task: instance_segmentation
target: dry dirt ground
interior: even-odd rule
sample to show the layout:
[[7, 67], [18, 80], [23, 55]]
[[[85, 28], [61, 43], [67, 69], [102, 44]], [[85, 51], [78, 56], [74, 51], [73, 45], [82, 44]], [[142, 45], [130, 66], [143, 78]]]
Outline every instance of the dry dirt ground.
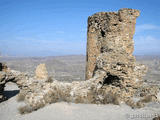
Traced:
[[[18, 107], [23, 105], [23, 103], [17, 102], [16, 98], [18, 91], [18, 89], [16, 85], [12, 83], [8, 83], [5, 88], [5, 94], [9, 98], [7, 101], [0, 103], [0, 120], [119, 120], [150, 120], [158, 114], [160, 114], [160, 103], [149, 103], [146, 107], [139, 109], [133, 109], [128, 106], [124, 104], [118, 105], [114, 105], [110, 104], [106, 105], [84, 104], [78, 104], [62, 102], [52, 104], [31, 113], [30, 114], [20, 115], [18, 111]], [[5, 61], [10, 68], [13, 69], [25, 72], [32, 76], [34, 75], [34, 71], [36, 67], [39, 63], [46, 63], [48, 71], [49, 71], [49, 75], [54, 77], [58, 80], [70, 82], [74, 80], [84, 80], [85, 66], [85, 56], [62, 56], [60, 57], [56, 57], [34, 58], [0, 58], [0, 62]], [[160, 56], [137, 56], [138, 62], [145, 64], [150, 68], [147, 74], [143, 79], [149, 84], [160, 84]]]

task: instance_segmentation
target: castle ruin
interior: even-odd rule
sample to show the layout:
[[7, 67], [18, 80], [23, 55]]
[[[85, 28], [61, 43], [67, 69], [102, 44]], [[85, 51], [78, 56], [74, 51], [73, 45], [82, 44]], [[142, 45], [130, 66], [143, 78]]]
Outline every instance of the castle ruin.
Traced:
[[[147, 68], [143, 65], [136, 63], [136, 59], [133, 55], [134, 46], [133, 37], [135, 30], [136, 19], [139, 15], [139, 10], [125, 8], [120, 10], [117, 12], [103, 12], [97, 13], [92, 16], [88, 17], [88, 29], [87, 48], [86, 81], [74, 81], [70, 83], [64, 82], [60, 82], [56, 80], [45, 80], [48, 77], [42, 77], [44, 80], [38, 80], [37, 77], [33, 78], [30, 78], [27, 76], [17, 72], [8, 70], [4, 70], [5, 66], [4, 68], [0, 63], [0, 99], [3, 98], [3, 92], [5, 85], [8, 81], [13, 81], [19, 86], [20, 90], [19, 96], [23, 96], [23, 100], [26, 104], [20, 108], [21, 113], [28, 113], [43, 107], [48, 104], [54, 103], [60, 101], [64, 101], [78, 103], [101, 104], [106, 104], [110, 103], [117, 104], [125, 103], [133, 107], [143, 107], [145, 102], [158, 101], [156, 96], [159, 90], [155, 87], [145, 86], [144, 87], [142, 77], [146, 74]], [[41, 68], [39, 74], [43, 73], [46, 76], [47, 71], [41, 71]], [[138, 97], [139, 101], [134, 101], [134, 97]]]
[[117, 12], [100, 12], [93, 15], [88, 18], [88, 24], [87, 43], [87, 49], [86, 64], [87, 62], [86, 69], [86, 78], [87, 80], [93, 77], [93, 74], [96, 68], [96, 60], [97, 58], [101, 53], [114, 51], [115, 52], [119, 52], [120, 55], [122, 51], [125, 52], [126, 55], [131, 56], [134, 50], [134, 45], [133, 36], [135, 32], [135, 29], [136, 19], [139, 15], [141, 13], [137, 10], [133, 9], [128, 9], [124, 8], [126, 9], [121, 9]]

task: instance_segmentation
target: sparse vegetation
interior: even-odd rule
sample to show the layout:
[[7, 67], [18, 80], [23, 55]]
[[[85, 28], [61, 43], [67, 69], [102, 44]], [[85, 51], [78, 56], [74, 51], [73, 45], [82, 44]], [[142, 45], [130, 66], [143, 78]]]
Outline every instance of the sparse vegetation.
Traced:
[[[34, 107], [26, 106], [20, 107], [19, 110], [20, 113], [23, 114], [29, 113], [38, 109], [44, 107], [45, 104], [48, 104], [57, 102], [62, 100], [67, 102], [71, 101], [67, 98], [69, 97], [64, 95], [63, 91], [57, 90], [59, 88], [55, 88], [54, 92], [55, 90], [56, 96], [52, 90], [45, 95], [44, 98], [45, 103], [41, 102], [36, 102], [35, 106]], [[105, 95], [105, 98], [103, 102], [105, 104], [109, 103], [116, 104], [120, 104], [119, 98], [121, 98], [117, 95], [112, 93], [108, 93], [110, 94]], [[151, 97], [147, 97], [142, 100], [137, 102], [131, 101], [126, 102], [127, 104], [133, 108], [139, 108], [143, 107], [145, 102], [152, 101], [152, 99]], [[74, 71], [72, 74], [69, 78], [68, 75], [67, 77], [65, 73], [63, 74], [61, 74], [63, 70], [62, 69], [64, 69], [65, 72], [65, 68], [63, 66], [63, 68], [57, 72], [59, 73], [55, 75], [59, 77], [59, 78], [63, 78], [63, 81], [70, 82], [70, 77], [73, 79], [80, 81], [82, 79], [75, 79], [74, 75]], [[17, 101], [24, 101], [26, 95], [25, 92], [21, 91], [20, 92], [17, 97]], [[82, 78], [81, 75], [84, 74], [85, 69], [84, 68], [83, 72], [79, 69], [73, 67], [72, 71], [73, 70], [77, 69], [77, 71], [81, 72], [81, 74], [79, 74], [79, 78]], [[51, 78], [51, 74], [46, 81], [47, 82], [52, 83], [53, 81], [52, 76]], [[76, 59], [71, 65], [71, 66], [75, 66], [73, 65], [76, 64], [76, 67], [79, 63], [78, 59], [77, 61]], [[63, 60], [64, 63], [66, 63], [69, 62], [70, 64], [69, 60]], [[70, 71], [70, 69], [69, 68], [68, 71], [66, 71], [67, 75]], [[53, 66], [50, 64], [52, 63], [46, 63], [50, 65], [49, 67]], [[84, 61], [82, 65], [84, 67], [85, 65]], [[79, 101], [83, 101], [80, 97]], [[24, 66], [20, 66], [22, 70], [23, 67]], [[30, 66], [34, 65], [32, 64], [30, 63]], [[49, 60], [44, 59], [47, 61]], [[155, 67], [151, 68], [154, 69], [154, 68]], [[42, 60], [41, 58], [40, 61]], [[65, 64], [63, 65], [66, 66]], [[80, 61], [82, 61], [81, 59]], [[145, 61], [147, 61], [146, 59]], [[9, 60], [8, 62], [10, 62]], [[11, 62], [10, 64], [12, 64]], [[51, 72], [50, 70], [49, 72]], [[153, 93], [152, 91], [151, 93]], [[37, 60], [38, 62], [38, 59]], [[94, 101], [93, 102], [94, 104]]]
[[50, 76], [49, 76], [46, 81], [47, 82], [52, 83], [53, 81], [52, 77]]
[[160, 116], [156, 116], [158, 117], [153, 118], [153, 120], [160, 120]]
[[33, 111], [32, 107], [28, 106], [22, 106], [24, 107], [19, 107], [18, 109], [20, 114], [32, 113], [31, 112]]
[[[34, 76], [34, 71], [37, 65], [41, 63], [45, 63], [49, 74], [49, 76], [54, 76], [55, 79], [60, 81], [64, 81], [71, 82], [77, 80], [77, 81], [82, 80], [84, 80], [85, 72], [85, 56], [81, 56], [83, 55], [79, 56], [64, 56], [56, 57], [38, 58], [13, 58], [15, 57], [10, 58], [6, 57], [7, 58], [3, 57], [1, 59], [2, 62], [6, 62], [9, 68], [23, 72], [25, 72], [29, 74], [30, 76]], [[148, 66], [149, 68], [149, 70], [147, 74], [144, 79], [147, 83], [154, 84], [160, 84], [159, 77], [160, 79], [160, 68], [159, 70], [160, 64], [160, 56], [136, 56], [137, 61]]]
[[108, 93], [107, 95], [106, 93], [104, 100], [104, 104], [113, 103], [111, 104], [119, 105], [120, 103], [118, 95], [117, 95], [113, 93]]
[[19, 102], [24, 101], [25, 97], [25, 93], [24, 92], [20, 92], [17, 97], [17, 101]]
[[140, 101], [145, 103], [152, 102], [156, 101], [156, 96], [154, 95], [148, 95], [146, 96]]
[[[64, 92], [57, 89], [59, 88], [54, 88], [45, 95], [44, 98], [45, 103], [41, 102], [36, 102], [33, 107], [26, 105], [27, 106], [23, 106], [18, 109], [20, 114], [24, 114], [31, 113], [33, 111], [35, 111], [40, 108], [44, 107], [44, 105], [53, 103], [57, 102], [61, 100], [68, 102], [70, 102], [70, 101], [67, 96], [63, 93]], [[135, 102], [131, 100], [125, 103], [128, 105], [132, 107], [133, 108], [139, 108], [143, 107], [146, 102], [148, 102], [152, 101], [154, 97], [150, 96], [143, 99], [140, 100], [142, 101]], [[111, 93], [106, 95], [104, 100], [103, 102], [104, 104], [109, 103], [117, 104], [118, 105], [120, 101], [119, 100], [119, 96]], [[69, 77], [65, 76], [65, 72], [64, 74], [60, 74], [63, 70], [62, 71], [60, 70], [56, 76], [60, 77], [58, 78], [63, 78], [63, 82], [64, 81], [68, 82], [67, 81], [71, 82], [70, 79], [71, 81], [70, 77], [72, 77], [72, 79], [78, 80], [82, 80], [80, 79], [75, 79], [74, 74], [74, 73]], [[25, 92], [21, 91], [20, 92], [17, 97], [17, 101], [24, 101], [26, 95]], [[52, 77], [53, 78], [56, 79], [50, 75], [47, 80], [46, 82], [52, 83], [53, 81]], [[84, 69], [83, 72], [80, 70], [78, 70], [79, 68], [76, 70], [83, 73], [80, 74], [79, 75], [80, 78], [82, 74], [84, 74]], [[76, 59], [73, 63], [78, 64], [77, 60]], [[55, 93], [59, 93], [55, 95], [54, 92], [52, 91], [59, 91]], [[143, 95], [140, 96], [143, 97], [147, 95], [148, 94], [145, 94]], [[158, 76], [159, 74], [153, 76], [158, 78]], [[149, 89], [150, 93], [151, 93], [155, 92], [150, 90]], [[24, 66], [21, 65], [20, 67], [23, 69]], [[151, 69], [154, 69], [154, 66], [152, 66]], [[144, 61], [150, 61], [146, 59], [145, 59]], [[154, 80], [153, 79], [149, 80], [152, 81], [154, 82]], [[157, 69], [154, 70], [158, 73]], [[30, 63], [30, 66], [34, 65]], [[60, 97], [60, 95], [63, 95], [63, 97]], [[72, 64], [71, 64], [71, 66], [75, 66]], [[93, 88], [92, 92], [94, 92], [94, 90]], [[10, 62], [9, 60], [10, 64], [13, 64]], [[82, 65], [84, 66], [84, 62]], [[140, 61], [143, 62], [143, 60]], [[81, 99], [82, 98], [78, 99], [81, 100]], [[95, 103], [94, 100], [93, 103]], [[68, 71], [69, 73], [69, 68]], [[67, 71], [66, 72], [68, 75]], [[160, 81], [155, 81], [158, 82]], [[158, 119], [153, 119], [156, 120]], [[147, 80], [146, 82], [148, 82]], [[92, 93], [94, 94], [96, 93]]]

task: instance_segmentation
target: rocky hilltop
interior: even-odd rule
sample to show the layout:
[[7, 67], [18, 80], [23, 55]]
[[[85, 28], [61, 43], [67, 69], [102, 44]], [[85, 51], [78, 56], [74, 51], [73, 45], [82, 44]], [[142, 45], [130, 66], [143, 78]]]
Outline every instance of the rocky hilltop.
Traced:
[[[139, 11], [132, 9], [125, 8], [120, 10], [117, 12], [103, 12], [97, 13], [92, 16], [88, 17], [88, 29], [87, 50], [86, 81], [75, 81], [71, 83], [61, 82], [58, 81], [53, 78], [48, 77], [46, 68], [44, 64], [39, 65], [37, 68], [35, 77], [32, 78], [22, 74], [22, 73], [16, 74], [18, 73], [11, 70], [4, 70], [8, 67], [1, 66], [0, 78], [1, 82], [0, 87], [1, 94], [2, 96], [5, 84], [9, 81], [15, 82], [20, 88], [20, 92], [18, 96], [20, 101], [25, 101], [26, 105], [20, 108], [21, 113], [26, 113], [31, 112], [45, 106], [46, 104], [55, 103], [53, 102], [63, 101], [79, 103], [106, 104], [110, 103], [117, 104], [125, 103], [132, 107], [144, 107], [146, 102], [154, 101], [158, 101], [159, 99], [157, 96], [159, 89], [157, 86], [148, 86], [143, 83], [142, 78], [147, 71], [147, 67], [141, 64], [137, 64], [134, 56], [133, 55], [134, 46], [133, 37], [135, 31], [135, 27], [136, 19], [139, 15]], [[7, 74], [11, 74], [15, 78], [9, 78]]]

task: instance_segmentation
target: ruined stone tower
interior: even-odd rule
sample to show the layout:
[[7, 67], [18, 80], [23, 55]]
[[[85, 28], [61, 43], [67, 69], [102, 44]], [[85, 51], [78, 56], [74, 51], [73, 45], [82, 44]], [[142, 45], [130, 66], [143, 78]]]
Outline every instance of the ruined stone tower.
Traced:
[[86, 80], [87, 80], [93, 77], [94, 70], [96, 69], [96, 60], [97, 58], [101, 53], [114, 51], [118, 51], [120, 52], [125, 51], [125, 52], [128, 56], [132, 56], [132, 54], [134, 50], [134, 45], [133, 36], [135, 32], [135, 29], [136, 19], [139, 15], [139, 11], [134, 9], [133, 9], [123, 8], [125, 9], [121, 9], [117, 12], [100, 12], [93, 15], [88, 18], [88, 24], [87, 43], [87, 47], [86, 66]]
[[6, 99], [3, 93], [6, 82], [15, 82], [18, 86], [20, 88], [19, 99], [25, 102], [25, 105], [19, 108], [19, 109], [22, 114], [31, 112], [43, 107], [49, 104], [61, 101], [73, 102], [78, 103], [101, 104], [108, 104], [110, 103], [118, 105], [118, 104], [125, 103], [133, 108], [137, 108], [144, 107], [146, 102], [152, 102], [159, 101], [158, 96], [159, 86], [154, 86], [143, 84], [142, 78], [148, 69], [144, 65], [136, 63], [135, 57], [132, 55], [134, 48], [133, 37], [135, 30], [136, 19], [139, 15], [139, 11], [132, 9], [128, 9], [124, 8], [126, 9], [121, 9], [117, 12], [103, 12], [97, 13], [92, 16], [88, 18], [88, 31], [87, 54], [86, 79], [90, 79], [85, 81], [62, 82], [55, 80], [57, 79], [49, 80], [47, 73], [46, 68], [44, 64], [39, 65], [36, 70], [36, 77], [30, 77], [20, 72], [12, 70], [9, 70], [5, 64], [0, 63], [0, 102]]

